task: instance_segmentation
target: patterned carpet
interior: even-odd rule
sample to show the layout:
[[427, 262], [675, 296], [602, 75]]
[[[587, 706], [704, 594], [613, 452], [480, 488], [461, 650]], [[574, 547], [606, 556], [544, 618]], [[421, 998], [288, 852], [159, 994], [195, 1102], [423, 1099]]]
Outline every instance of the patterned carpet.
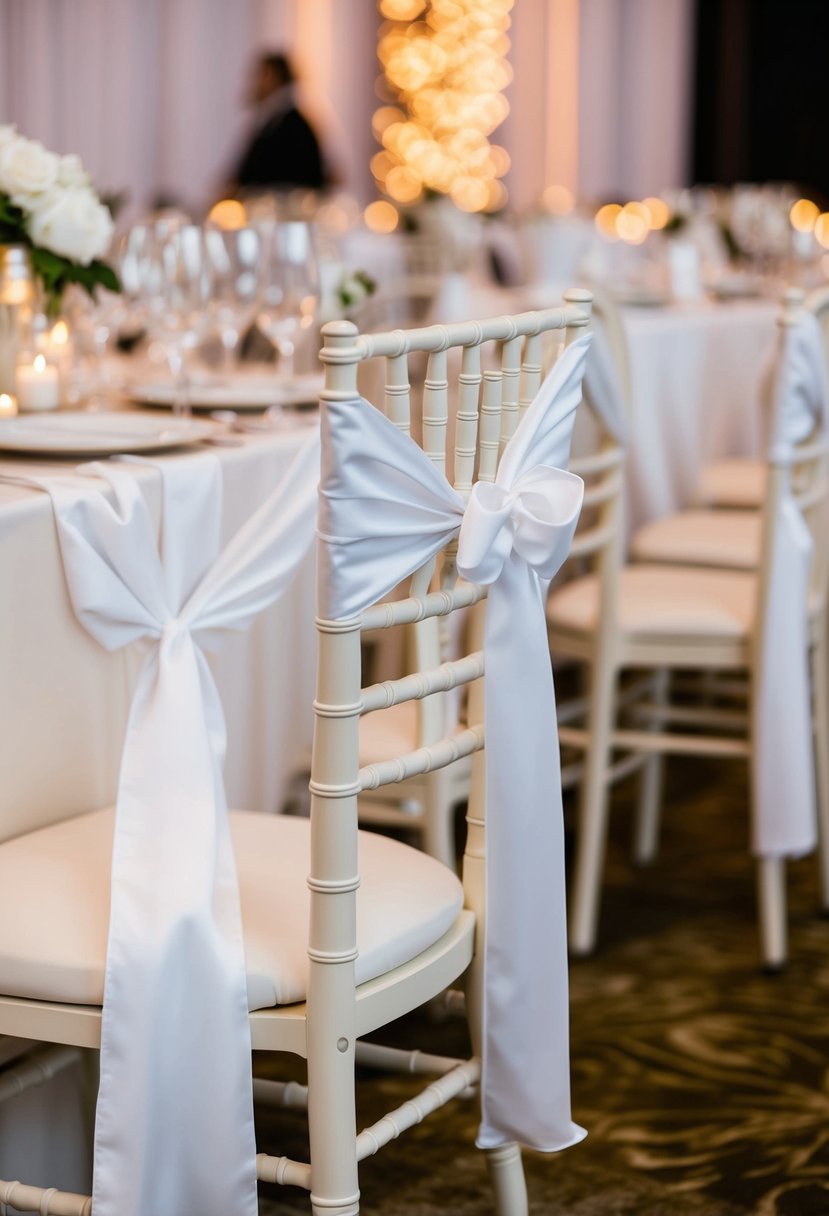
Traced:
[[[621, 788], [615, 800], [599, 950], [592, 959], [573, 963], [571, 976], [574, 1115], [591, 1133], [584, 1143], [556, 1157], [526, 1154], [526, 1169], [533, 1216], [827, 1216], [829, 1212], [829, 921], [818, 918], [814, 859], [789, 865], [791, 962], [784, 974], [768, 977], [758, 967], [752, 867], [746, 853], [745, 788], [738, 765], [671, 764], [661, 859], [652, 870], [635, 872], [627, 861], [632, 788]], [[457, 1102], [361, 1168], [362, 1216], [481, 1216], [492, 1211], [484, 1164], [474, 1147], [475, 1103]], [[463, 1025], [453, 1020], [438, 1026], [417, 1014], [394, 1027], [394, 1041], [459, 1055], [465, 1050]], [[292, 1155], [303, 1153], [301, 1116], [282, 1112], [262, 1116], [259, 1147]], [[368, 1121], [418, 1087], [401, 1078], [374, 1075], [364, 1086], [361, 1120]], [[308, 1199], [298, 1191], [265, 1187], [263, 1214], [309, 1212]]]

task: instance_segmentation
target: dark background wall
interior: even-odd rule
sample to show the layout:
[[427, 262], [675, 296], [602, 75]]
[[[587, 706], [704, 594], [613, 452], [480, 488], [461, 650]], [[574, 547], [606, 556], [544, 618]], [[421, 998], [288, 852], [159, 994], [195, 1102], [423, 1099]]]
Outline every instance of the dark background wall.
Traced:
[[693, 181], [731, 184], [741, 181], [791, 181], [801, 185], [803, 192], [825, 205], [829, 204], [829, 0], [697, 0], [696, 35], [696, 85]]

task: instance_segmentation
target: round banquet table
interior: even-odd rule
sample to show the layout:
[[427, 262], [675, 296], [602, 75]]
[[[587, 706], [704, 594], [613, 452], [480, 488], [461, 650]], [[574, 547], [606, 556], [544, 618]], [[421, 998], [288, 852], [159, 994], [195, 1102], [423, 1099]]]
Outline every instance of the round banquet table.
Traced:
[[[0, 840], [113, 802], [132, 685], [141, 658], [135, 652], [106, 653], [77, 623], [66, 590], [50, 498], [45, 492], [0, 482], [0, 599], [3, 627], [0, 631]], [[211, 659], [224, 706], [228, 737], [226, 784], [230, 806], [273, 812], [279, 809], [292, 774], [310, 751], [315, 668], [314, 555], [310, 549], [287, 592], [244, 633], [228, 634], [220, 653]], [[43, 1089], [35, 1089], [0, 1106], [0, 1176], [86, 1192], [88, 1151], [77, 1067], [72, 1067]], [[182, 449], [152, 458], [158, 461], [193, 461], [206, 449], [219, 457], [223, 475], [223, 541], [227, 541], [275, 487], [317, 417], [290, 428], [241, 436], [239, 446]], [[76, 462], [0, 456], [0, 473], [14, 475], [71, 476]], [[160, 479], [155, 469], [133, 465], [135, 476], [141, 480], [156, 521], [160, 517]], [[0, 1038], [0, 1063], [20, 1049], [20, 1041]], [[76, 477], [81, 492], [92, 493], [96, 482]]]
[[[723, 301], [702, 300], [653, 306], [627, 305], [618, 306], [628, 342], [632, 399], [627, 461], [627, 529], [695, 504], [701, 470], [707, 462], [727, 457], [761, 455], [762, 426], [759, 404], [759, 382], [773, 348], [779, 304], [776, 298], [761, 297]], [[471, 315], [486, 316], [525, 309], [558, 306], [567, 283], [544, 287], [525, 287], [506, 292], [470, 290]], [[594, 439], [592, 423], [584, 410], [576, 421], [574, 452], [589, 450]]]
[[709, 461], [731, 456], [759, 455], [762, 433], [759, 400], [759, 381], [773, 346], [779, 307], [775, 300], [761, 299], [718, 303], [698, 302], [657, 308], [625, 307], [622, 314], [629, 345], [632, 393], [631, 439], [628, 455], [628, 518], [631, 528], [694, 503], [702, 467]]

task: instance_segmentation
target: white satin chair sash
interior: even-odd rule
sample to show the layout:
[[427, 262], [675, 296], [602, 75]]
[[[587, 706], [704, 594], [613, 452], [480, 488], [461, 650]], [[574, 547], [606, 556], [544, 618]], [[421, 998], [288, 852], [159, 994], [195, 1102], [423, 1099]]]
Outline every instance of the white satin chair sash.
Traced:
[[546, 1152], [580, 1141], [585, 1133], [570, 1118], [567, 973], [562, 806], [555, 703], [544, 615], [546, 584], [567, 557], [581, 506], [584, 484], [559, 466], [566, 463], [590, 337], [585, 334], [564, 350], [505, 450], [494, 484], [476, 483], [467, 506], [418, 447], [364, 399], [328, 403], [324, 409], [319, 521], [319, 592], [322, 617], [353, 620], [460, 533], [457, 563], [464, 579], [490, 585], [485, 634], [485, 764], [487, 835], [487, 912], [480, 1146], [491, 1147], [514, 1140]]
[[628, 445], [630, 428], [625, 406], [624, 395], [606, 331], [600, 320], [595, 319], [593, 330], [593, 342], [584, 377], [584, 395], [585, 401], [613, 439], [623, 447]]
[[[818, 843], [812, 742], [808, 620], [808, 598], [813, 545], [811, 535], [791, 490], [791, 475], [788, 469], [785, 489], [778, 503], [766, 609], [760, 637], [761, 687], [756, 713], [756, 745], [753, 752], [756, 815], [753, 831], [753, 850], [758, 856], [795, 857], [810, 852]], [[788, 463], [795, 444], [826, 428], [829, 394], [822, 332], [815, 317], [805, 313], [799, 323], [782, 331], [778, 365], [771, 384], [770, 440], [769, 455], [771, 462]]]
[[110, 651], [141, 640], [147, 648], [129, 715], [118, 788], [101, 1048], [101, 1076], [96, 1118], [93, 1206], [97, 1216], [255, 1216], [257, 1209], [249, 1024], [239, 898], [222, 774], [226, 738], [222, 706], [203, 650], [215, 648], [224, 630], [241, 629], [283, 592], [313, 540], [320, 443], [316, 434], [297, 456], [285, 479], [219, 555], [222, 487], [216, 456], [159, 464], [163, 490], [161, 553], [147, 505], [133, 473], [115, 463], [89, 465], [84, 471], [108, 481], [115, 500], [50, 479], [36, 482], [52, 496], [66, 578], [75, 613], [88, 632]]

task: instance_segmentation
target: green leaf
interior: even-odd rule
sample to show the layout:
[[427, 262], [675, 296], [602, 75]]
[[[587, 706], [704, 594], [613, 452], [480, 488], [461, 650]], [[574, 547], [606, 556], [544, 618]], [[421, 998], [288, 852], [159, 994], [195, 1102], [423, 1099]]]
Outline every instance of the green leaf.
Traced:
[[121, 285], [115, 272], [109, 265], [97, 259], [86, 266], [79, 265], [71, 260], [34, 244], [24, 229], [24, 211], [12, 203], [8, 195], [0, 192], [0, 242], [24, 243], [30, 247], [34, 273], [41, 281], [47, 300], [47, 311], [54, 313], [59, 305], [62, 294], [69, 282], [83, 287], [93, 299], [96, 287], [100, 286], [114, 293], [121, 292]]

